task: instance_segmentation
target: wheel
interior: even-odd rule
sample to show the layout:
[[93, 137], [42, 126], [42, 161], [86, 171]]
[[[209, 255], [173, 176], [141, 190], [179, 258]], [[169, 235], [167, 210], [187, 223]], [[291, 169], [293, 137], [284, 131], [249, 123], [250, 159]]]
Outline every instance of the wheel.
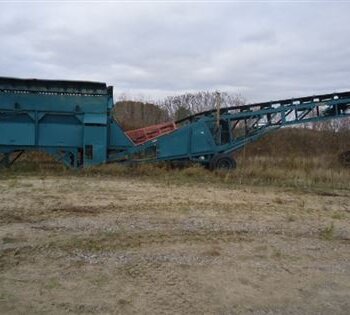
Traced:
[[225, 170], [227, 171], [232, 170], [236, 168], [236, 162], [231, 155], [220, 154], [213, 157], [210, 163], [210, 169], [213, 170]]

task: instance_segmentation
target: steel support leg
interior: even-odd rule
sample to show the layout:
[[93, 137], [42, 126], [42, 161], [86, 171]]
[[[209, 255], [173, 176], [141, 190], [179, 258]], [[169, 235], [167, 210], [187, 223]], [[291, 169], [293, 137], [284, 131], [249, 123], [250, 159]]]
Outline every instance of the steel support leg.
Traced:
[[3, 156], [0, 161], [0, 166], [8, 168], [10, 165], [10, 153], [4, 153]]
[[4, 155], [2, 159], [0, 161], [0, 165], [4, 167], [8, 168], [15, 163], [16, 160], [22, 155], [24, 151], [18, 151], [16, 156], [12, 159], [11, 158], [11, 154], [13, 153], [4, 153]]

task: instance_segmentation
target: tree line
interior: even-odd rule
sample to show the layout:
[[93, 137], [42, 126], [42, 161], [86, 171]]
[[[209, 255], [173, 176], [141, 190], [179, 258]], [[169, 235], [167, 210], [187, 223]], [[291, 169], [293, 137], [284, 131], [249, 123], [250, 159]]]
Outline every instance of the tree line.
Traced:
[[[216, 108], [217, 100], [217, 92], [202, 91], [195, 93], [188, 93], [180, 95], [170, 96], [160, 100], [151, 102], [149, 101], [130, 101], [124, 94], [116, 103], [114, 109], [114, 116], [125, 130], [135, 129], [168, 121], [176, 121], [191, 115], [197, 113]], [[238, 94], [223, 92], [220, 95], [220, 107], [226, 107], [244, 105], [246, 102], [245, 98]]]

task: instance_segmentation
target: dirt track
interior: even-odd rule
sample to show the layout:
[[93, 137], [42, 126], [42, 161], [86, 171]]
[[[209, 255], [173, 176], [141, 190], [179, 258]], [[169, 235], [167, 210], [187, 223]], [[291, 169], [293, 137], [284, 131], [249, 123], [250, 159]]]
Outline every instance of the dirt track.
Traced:
[[97, 177], [47, 178], [31, 178], [0, 180], [0, 314], [63, 314], [67, 313], [92, 314], [328, 314], [348, 314], [350, 307], [350, 191], [306, 193], [274, 188], [244, 187], [240, 188], [212, 187], [205, 184], [177, 186], [139, 180]]

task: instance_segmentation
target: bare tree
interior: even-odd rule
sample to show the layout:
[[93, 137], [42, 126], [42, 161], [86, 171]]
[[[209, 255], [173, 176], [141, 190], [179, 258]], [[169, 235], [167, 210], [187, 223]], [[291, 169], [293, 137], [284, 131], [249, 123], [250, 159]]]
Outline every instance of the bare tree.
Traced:
[[[170, 118], [176, 119], [176, 114], [181, 109], [182, 114], [186, 108], [187, 114], [192, 114], [197, 113], [208, 110], [215, 109], [216, 103], [216, 92], [201, 91], [203, 92], [192, 93], [188, 93], [181, 95], [174, 96], [170, 96], [158, 102], [157, 101], [158, 106], [166, 109], [168, 113]], [[238, 94], [233, 94], [225, 92], [220, 93], [221, 99], [221, 107], [225, 107], [241, 105], [245, 104], [246, 100], [242, 96]]]

